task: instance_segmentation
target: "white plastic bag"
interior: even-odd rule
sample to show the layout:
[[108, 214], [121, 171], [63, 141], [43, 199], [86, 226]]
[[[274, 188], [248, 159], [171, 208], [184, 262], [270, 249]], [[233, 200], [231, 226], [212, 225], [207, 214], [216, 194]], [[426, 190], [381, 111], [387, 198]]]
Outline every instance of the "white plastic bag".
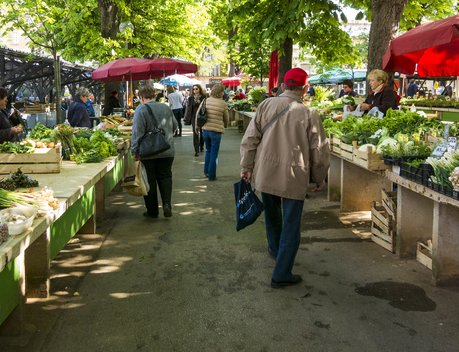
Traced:
[[123, 189], [127, 191], [130, 194], [136, 196], [143, 196], [147, 195], [150, 189], [147, 175], [145, 167], [141, 161], [136, 161], [131, 166], [126, 173], [126, 175], [123, 180], [122, 185]]
[[384, 114], [380, 111], [378, 107], [373, 107], [370, 111], [369, 109], [368, 115], [371, 115], [376, 117], [380, 119], [382, 119], [384, 116]]
[[357, 105], [357, 106], [352, 115], [357, 117], [361, 117], [363, 116], [365, 111], [361, 111], [360, 106], [361, 105]]

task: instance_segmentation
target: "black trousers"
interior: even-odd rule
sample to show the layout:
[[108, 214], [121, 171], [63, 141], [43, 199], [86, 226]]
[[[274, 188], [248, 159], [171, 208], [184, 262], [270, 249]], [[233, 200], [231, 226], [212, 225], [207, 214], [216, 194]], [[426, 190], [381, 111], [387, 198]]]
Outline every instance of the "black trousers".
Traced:
[[174, 158], [170, 157], [168, 158], [163, 158], [144, 160], [142, 162], [146, 169], [150, 190], [147, 196], [144, 196], [145, 205], [148, 213], [154, 216], [159, 214], [158, 205], [159, 207], [158, 198], [158, 188], [160, 194], [163, 206], [166, 204], [171, 205], [172, 185], [172, 166]]
[[193, 144], [195, 152], [196, 153], [197, 153], [204, 148], [204, 140], [202, 134], [202, 128], [199, 132], [199, 134], [196, 133], [194, 124], [192, 124], [193, 136]]
[[179, 130], [179, 134], [181, 137], [182, 131], [182, 126], [183, 110], [181, 107], [180, 109], [176, 109], [172, 110], [173, 113], [177, 121]]

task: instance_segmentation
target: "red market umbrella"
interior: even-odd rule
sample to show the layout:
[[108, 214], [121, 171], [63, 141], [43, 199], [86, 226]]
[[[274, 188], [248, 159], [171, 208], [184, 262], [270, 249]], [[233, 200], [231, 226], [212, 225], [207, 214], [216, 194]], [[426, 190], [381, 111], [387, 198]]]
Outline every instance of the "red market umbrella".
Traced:
[[270, 93], [272, 91], [270, 90], [278, 85], [279, 71], [279, 64], [278, 51], [276, 50], [271, 53], [270, 60], [269, 74], [269, 78], [268, 87]]
[[198, 67], [196, 64], [186, 61], [177, 59], [167, 58], [155, 58], [157, 59], [152, 59], [147, 62], [137, 65], [132, 69], [132, 74], [140, 74], [148, 72], [150, 73], [150, 78], [156, 78], [163, 77], [175, 74], [181, 74], [194, 73], [198, 71]]
[[149, 62], [152, 59], [136, 58], [124, 58], [109, 62], [103, 65], [97, 69], [92, 72], [92, 79], [96, 80], [105, 81], [120, 81], [124, 79], [128, 80], [129, 79], [133, 80], [148, 79], [154, 73], [147, 71], [139, 71], [134, 74], [132, 70], [139, 65], [141, 65]]
[[222, 83], [225, 87], [226, 86], [236, 87], [240, 85], [241, 81], [240, 77], [234, 76], [235, 77], [225, 78], [227, 79], [222, 79]]
[[404, 73], [409, 75], [414, 74], [416, 70], [419, 77], [446, 77], [459, 76], [459, 14], [445, 19], [424, 24], [417, 27], [392, 40], [386, 52], [383, 57], [383, 70]]

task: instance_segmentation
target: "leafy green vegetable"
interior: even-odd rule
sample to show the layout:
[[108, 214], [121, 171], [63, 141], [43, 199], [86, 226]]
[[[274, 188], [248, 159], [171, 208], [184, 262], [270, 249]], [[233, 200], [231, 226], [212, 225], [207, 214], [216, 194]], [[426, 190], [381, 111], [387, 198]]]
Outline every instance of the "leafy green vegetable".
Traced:
[[18, 143], [20, 142], [12, 142], [8, 141], [0, 144], [0, 153], [4, 153], [23, 154], [29, 154], [33, 153], [34, 149], [34, 148], [29, 145]]

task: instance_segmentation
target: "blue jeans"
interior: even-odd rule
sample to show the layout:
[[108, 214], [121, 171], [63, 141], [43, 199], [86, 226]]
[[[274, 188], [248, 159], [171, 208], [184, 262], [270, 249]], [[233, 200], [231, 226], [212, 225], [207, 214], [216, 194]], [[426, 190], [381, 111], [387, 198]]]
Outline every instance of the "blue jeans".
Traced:
[[301, 234], [301, 219], [304, 201], [278, 197], [267, 193], [262, 193], [262, 199], [265, 209], [265, 223], [269, 253], [276, 258], [276, 264], [272, 274], [272, 279], [276, 281], [288, 281], [292, 279], [292, 270], [297, 251], [299, 247]]
[[206, 147], [204, 169], [204, 173], [208, 178], [211, 182], [216, 179], [216, 170], [218, 162], [218, 156], [220, 145], [222, 133], [212, 131], [202, 130], [204, 142]]

